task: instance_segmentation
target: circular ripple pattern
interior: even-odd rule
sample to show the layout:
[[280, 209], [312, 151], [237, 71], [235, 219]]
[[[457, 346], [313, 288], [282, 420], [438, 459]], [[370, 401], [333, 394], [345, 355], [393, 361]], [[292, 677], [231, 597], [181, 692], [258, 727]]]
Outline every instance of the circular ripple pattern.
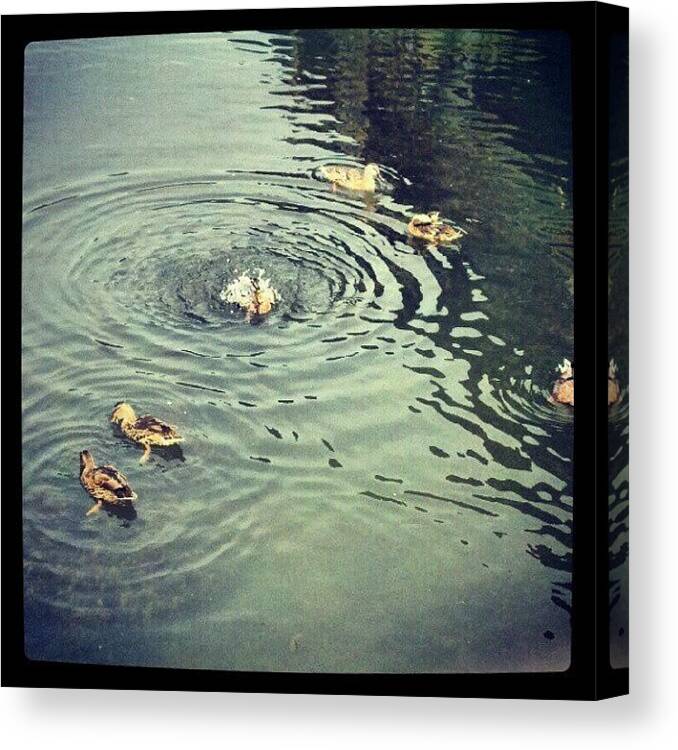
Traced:
[[[325, 188], [278, 186], [265, 176], [243, 175], [229, 180], [188, 182], [85, 192], [32, 209], [27, 228], [40, 222], [43, 238], [57, 249], [49, 255], [58, 275], [50, 290], [76, 311], [97, 296], [99, 309], [120, 325], [140, 323], [162, 326], [177, 335], [193, 335], [204, 326], [223, 326], [231, 317], [218, 295], [236, 273], [257, 269], [273, 275], [283, 302], [276, 313], [304, 315], [325, 312], [339, 302], [354, 304], [362, 300], [370, 303], [383, 294], [384, 284], [376, 276], [386, 268], [377, 261], [384, 240], [372, 227], [375, 218], [350, 215], [351, 205], [326, 196]], [[36, 254], [40, 253], [42, 242], [35, 242]], [[254, 186], [256, 198], [247, 195]]]
[[[200, 570], [231, 550], [218, 520], [226, 514], [232, 523], [241, 502], [246, 508], [251, 491], [246, 484], [262, 465], [242, 456], [239, 439], [254, 429], [250, 410], [280, 402], [310, 404], [319, 397], [308, 392], [281, 399], [254, 381], [254, 367], [266, 368], [276, 348], [284, 346], [300, 383], [309, 382], [317, 359], [326, 360], [359, 310], [378, 311], [403, 308], [398, 287], [381, 256], [390, 243], [363, 205], [327, 194], [327, 186], [304, 178], [240, 174], [211, 179], [134, 182], [127, 177], [77, 187], [70, 195], [37, 196], [26, 208], [24, 252], [24, 287], [41, 293], [24, 297], [25, 387], [26, 522], [31, 534], [44, 536], [28, 568], [45, 567], [36, 597], [66, 604], [70, 597], [55, 583], [49, 547], [70, 545], [76, 553], [70, 573], [80, 580], [79, 607], [85, 606], [89, 566], [82, 559], [97, 556], [102, 540], [90, 528], [83, 537], [81, 520], [88, 503], [77, 482], [77, 451], [91, 447], [96, 459], [125, 467], [138, 458], [136, 447], [122, 442], [106, 421], [114, 403], [124, 397], [180, 423], [197, 453], [188, 469], [184, 455], [169, 456], [155, 480], [127, 471], [140, 497], [139, 516], [123, 537], [107, 532], [112, 567], [123, 570], [126, 555], [156, 549], [154, 568], [125, 572], [127, 585]], [[272, 280], [282, 300], [260, 327], [249, 326], [242, 313], [221, 301], [219, 292], [239, 273], [261, 269]], [[244, 458], [239, 484], [224, 493], [221, 481]], [[185, 543], [193, 515], [200, 515], [201, 540], [198, 546]], [[173, 499], [170, 514], [147, 500], [159, 490]], [[120, 586], [120, 577], [102, 572], [100, 585], [113, 590]], [[200, 488], [198, 497], [191, 489], [189, 508], [173, 505], [189, 486]], [[237, 533], [241, 548], [248, 523]], [[266, 404], [258, 404], [262, 390], [268, 396]], [[64, 513], [71, 521], [64, 529]]]
[[[174, 180], [118, 176], [62, 194], [35, 197], [26, 207], [24, 248], [24, 325], [24, 480], [28, 592], [35, 608], [50, 606], [91, 623], [114, 620], [121, 605], [149, 626], [182, 609], [187, 584], [209, 592], [224, 587], [239, 565], [263, 545], [275, 545], [285, 534], [276, 523], [286, 496], [299, 498], [298, 517], [313, 519], [319, 492], [341, 517], [350, 496], [386, 502], [406, 513], [414, 509], [440, 524], [451, 523], [459, 508], [475, 517], [502, 518], [503, 509], [517, 509], [527, 518], [567, 525], [571, 506], [558, 498], [569, 492], [564, 470], [572, 415], [547, 405], [548, 384], [525, 379], [523, 359], [497, 347], [491, 319], [477, 311], [487, 298], [478, 291], [480, 278], [457, 251], [423, 253], [406, 240], [407, 211], [384, 194], [377, 202], [334, 193], [311, 173], [297, 175], [235, 173]], [[87, 446], [99, 462], [114, 463], [126, 472], [140, 499], [135, 521], [95, 524], [83, 516], [89, 504], [78, 484], [78, 452]], [[121, 438], [107, 421], [114, 402], [122, 399], [179, 425], [187, 440], [182, 450], [156, 454], [147, 468], [136, 470], [139, 449]], [[221, 301], [220, 292], [234, 277], [245, 272], [265, 274], [280, 295], [280, 302], [259, 325], [249, 325], [241, 311]], [[384, 434], [397, 434], [404, 420], [411, 421], [406, 473], [399, 445], [384, 446]], [[538, 468], [539, 492], [520, 474]], [[462, 281], [451, 299], [447, 278], [456, 273]], [[383, 522], [388, 534], [409, 533]]]

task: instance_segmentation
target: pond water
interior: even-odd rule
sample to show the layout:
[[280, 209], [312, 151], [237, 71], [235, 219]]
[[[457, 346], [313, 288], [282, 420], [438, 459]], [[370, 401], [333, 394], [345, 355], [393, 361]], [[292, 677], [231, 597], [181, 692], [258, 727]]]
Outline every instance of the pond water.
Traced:
[[[563, 670], [569, 667], [573, 413], [547, 402], [556, 364], [573, 352], [570, 75], [568, 37], [559, 34], [450, 30], [245, 32], [32, 43], [26, 50], [22, 304], [23, 346], [23, 453], [26, 652], [30, 658], [121, 664], [252, 670], [430, 672]], [[92, 503], [79, 484], [78, 452], [84, 448], [122, 470], [139, 496], [136, 519], [84, 514]], [[155, 451], [143, 466], [140, 448], [122, 438], [108, 421], [114, 404], [121, 400], [178, 425], [186, 439], [180, 451]], [[253, 326], [219, 294], [238, 274], [260, 270], [282, 296], [269, 317]], [[436, 210], [467, 232], [456, 247], [428, 251], [409, 243], [405, 226], [413, 212]], [[331, 190], [318, 171], [324, 164], [380, 164], [380, 187], [373, 201]]]

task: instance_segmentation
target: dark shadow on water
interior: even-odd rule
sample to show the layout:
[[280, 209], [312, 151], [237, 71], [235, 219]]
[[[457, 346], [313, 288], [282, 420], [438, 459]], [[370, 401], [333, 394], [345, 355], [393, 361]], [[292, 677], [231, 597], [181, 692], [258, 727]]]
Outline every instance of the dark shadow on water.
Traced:
[[186, 461], [181, 443], [169, 446], [161, 447], [154, 447], [151, 454], [151, 458], [154, 456], [161, 458], [167, 462], [177, 461], [183, 463]]
[[118, 519], [123, 523], [119, 524], [123, 527], [129, 527], [131, 523], [137, 519], [137, 512], [133, 504], [123, 506], [111, 505], [106, 505], [103, 507], [101, 512], [105, 512], [109, 517]]

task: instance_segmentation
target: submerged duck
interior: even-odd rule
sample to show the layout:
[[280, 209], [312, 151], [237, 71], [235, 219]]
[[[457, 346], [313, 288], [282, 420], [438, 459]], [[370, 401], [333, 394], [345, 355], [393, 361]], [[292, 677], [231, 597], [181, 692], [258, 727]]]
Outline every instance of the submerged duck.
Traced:
[[612, 360], [611, 358], [608, 369], [608, 406], [611, 406], [618, 402], [621, 396], [621, 389], [620, 384], [617, 378], [617, 366], [613, 358]]
[[571, 362], [565, 358], [562, 364], [557, 365], [557, 369], [560, 373], [560, 377], [556, 381], [553, 386], [551, 394], [551, 400], [558, 403], [574, 406], [574, 370]]
[[123, 433], [131, 440], [143, 446], [144, 452], [139, 463], [143, 463], [149, 458], [152, 445], [164, 447], [171, 446], [183, 441], [183, 437], [179, 433], [177, 428], [151, 415], [137, 416], [133, 408], [125, 402], [118, 402], [115, 406], [110, 420], [119, 425]]
[[416, 239], [425, 241], [429, 247], [435, 247], [441, 244], [450, 244], [462, 237], [464, 233], [460, 230], [443, 223], [439, 216], [439, 211], [421, 214], [417, 214], [412, 217], [407, 227], [408, 234]]
[[253, 293], [252, 298], [247, 308], [248, 315], [263, 315], [267, 314], [271, 311], [272, 307], [276, 300], [275, 291], [269, 286], [261, 287], [258, 279], [253, 279]]
[[273, 307], [281, 297], [271, 285], [269, 280], [263, 277], [261, 271], [259, 276], [251, 277], [246, 273], [235, 279], [221, 292], [220, 297], [224, 301], [238, 306], [246, 312], [246, 320], [250, 320], [256, 316], [262, 316], [270, 313]]
[[376, 189], [376, 180], [380, 175], [380, 170], [377, 164], [371, 163], [362, 169], [354, 167], [324, 166], [320, 168], [320, 173], [333, 184], [333, 189], [337, 187], [360, 192], [373, 193]]
[[96, 466], [92, 454], [87, 450], [83, 450], [80, 454], [80, 482], [87, 492], [95, 499], [96, 503], [87, 513], [88, 516], [98, 512], [105, 504], [119, 509], [126, 510], [130, 509], [137, 496], [129, 485], [127, 479], [121, 472], [111, 465]]

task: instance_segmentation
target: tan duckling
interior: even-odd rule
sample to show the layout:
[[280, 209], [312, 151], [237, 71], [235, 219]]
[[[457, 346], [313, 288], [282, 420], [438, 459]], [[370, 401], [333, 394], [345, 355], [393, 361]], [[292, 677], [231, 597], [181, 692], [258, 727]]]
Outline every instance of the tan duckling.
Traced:
[[608, 406], [612, 406], [620, 400], [621, 394], [621, 387], [617, 377], [617, 366], [613, 358], [612, 360], [611, 358], [608, 369]]
[[428, 246], [433, 247], [440, 245], [450, 244], [462, 237], [464, 233], [460, 230], [443, 223], [439, 216], [439, 212], [430, 212], [422, 214], [415, 214], [411, 219], [407, 227], [408, 234], [412, 237], [426, 242]]
[[551, 394], [551, 400], [555, 402], [574, 407], [574, 371], [572, 363], [568, 359], [564, 359], [562, 364], [557, 365], [557, 369], [560, 373], [560, 377], [556, 381], [553, 386]]
[[377, 164], [371, 163], [362, 169], [354, 167], [324, 166], [320, 168], [320, 173], [333, 184], [333, 190], [337, 187], [358, 192], [374, 193], [376, 189], [376, 180], [380, 175], [380, 170]]
[[105, 505], [111, 506], [121, 509], [130, 509], [137, 496], [129, 485], [125, 476], [117, 469], [110, 465], [96, 466], [92, 454], [87, 450], [83, 450], [80, 454], [80, 482], [87, 492], [95, 499], [96, 503], [87, 513], [88, 516], [97, 512]]
[[115, 406], [110, 420], [119, 425], [126, 437], [144, 447], [144, 452], [139, 463], [144, 463], [150, 455], [152, 446], [164, 447], [174, 445], [183, 441], [183, 437], [179, 434], [177, 427], [169, 424], [151, 415], [137, 416], [133, 408], [125, 402], [118, 402]]

